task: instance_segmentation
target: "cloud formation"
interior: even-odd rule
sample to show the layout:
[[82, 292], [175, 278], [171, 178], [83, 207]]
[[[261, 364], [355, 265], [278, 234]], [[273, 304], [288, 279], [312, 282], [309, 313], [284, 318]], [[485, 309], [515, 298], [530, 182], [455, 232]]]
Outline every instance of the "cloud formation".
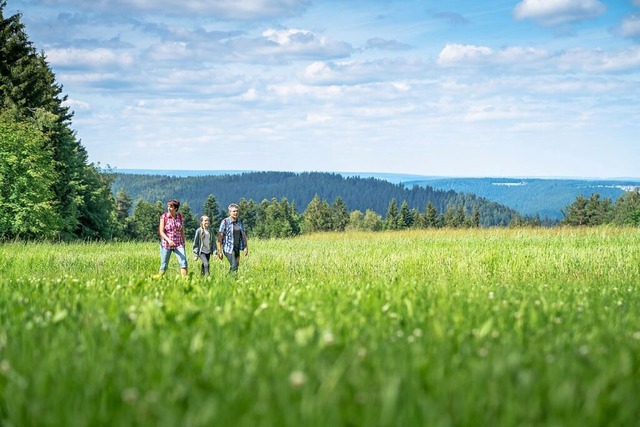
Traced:
[[524, 0], [517, 4], [514, 10], [514, 17], [519, 20], [530, 19], [544, 25], [552, 26], [562, 24], [575, 22], [594, 18], [602, 14], [606, 11], [606, 6], [598, 0]]
[[[89, 3], [66, 0], [32, 0], [19, 4], [28, 33], [39, 50], [43, 50], [74, 111], [73, 125], [86, 147], [91, 160], [119, 168], [369, 171], [462, 176], [607, 176], [636, 174], [640, 151], [636, 134], [640, 134], [638, 0], [605, 3], [597, 0], [525, 0], [508, 5], [498, 0], [475, 2], [453, 0], [445, 4], [412, 0], [401, 3], [384, 1], [314, 2], [307, 0], [97, 0]], [[232, 165], [219, 153], [233, 153]], [[581, 151], [582, 162], [575, 162], [576, 149]]]

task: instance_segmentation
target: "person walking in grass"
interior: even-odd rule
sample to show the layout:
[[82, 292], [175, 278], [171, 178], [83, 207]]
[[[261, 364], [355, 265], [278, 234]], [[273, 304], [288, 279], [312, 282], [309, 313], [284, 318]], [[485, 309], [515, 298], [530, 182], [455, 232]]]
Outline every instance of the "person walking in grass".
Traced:
[[208, 277], [210, 276], [210, 257], [214, 252], [216, 238], [210, 229], [210, 219], [207, 215], [200, 216], [200, 226], [195, 233], [193, 245], [194, 261], [200, 259], [201, 263], [201, 275]]
[[238, 269], [241, 250], [248, 257], [248, 248], [246, 231], [242, 222], [239, 218], [239, 206], [235, 203], [228, 205], [228, 214], [230, 215], [222, 220], [219, 227], [217, 242], [217, 248], [218, 256], [222, 261], [223, 253], [230, 265], [230, 272], [235, 273]]
[[167, 211], [161, 215], [158, 229], [158, 233], [161, 239], [160, 255], [161, 257], [160, 274], [163, 275], [167, 268], [171, 253], [175, 253], [178, 259], [182, 276], [186, 277], [188, 273], [188, 267], [185, 246], [185, 242], [184, 219], [181, 213], [178, 212], [180, 205], [180, 201], [173, 199], [167, 202]]

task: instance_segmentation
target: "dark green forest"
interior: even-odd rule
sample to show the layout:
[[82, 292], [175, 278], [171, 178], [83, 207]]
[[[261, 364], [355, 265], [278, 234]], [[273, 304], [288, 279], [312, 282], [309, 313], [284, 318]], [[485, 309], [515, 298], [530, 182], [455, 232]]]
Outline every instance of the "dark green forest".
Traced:
[[408, 188], [401, 184], [395, 184], [375, 178], [344, 177], [336, 173], [308, 172], [301, 173], [285, 172], [248, 172], [240, 174], [184, 177], [114, 173], [112, 188], [114, 194], [124, 189], [132, 200], [142, 199], [149, 202], [162, 201], [177, 198], [187, 203], [194, 212], [200, 213], [208, 196], [213, 195], [222, 207], [242, 199], [251, 200], [258, 203], [267, 200], [285, 198], [303, 211], [315, 196], [330, 202], [341, 196], [349, 211], [358, 210], [362, 212], [369, 210], [385, 216], [391, 200], [395, 200], [399, 205], [406, 201], [408, 208], [423, 211], [430, 202], [439, 214], [444, 214], [450, 207], [456, 210], [461, 206], [466, 214], [471, 214], [475, 208], [480, 214], [479, 226], [507, 226], [513, 217], [519, 214], [515, 210], [469, 193], [464, 194], [451, 191], [436, 190], [428, 186], [415, 186]]

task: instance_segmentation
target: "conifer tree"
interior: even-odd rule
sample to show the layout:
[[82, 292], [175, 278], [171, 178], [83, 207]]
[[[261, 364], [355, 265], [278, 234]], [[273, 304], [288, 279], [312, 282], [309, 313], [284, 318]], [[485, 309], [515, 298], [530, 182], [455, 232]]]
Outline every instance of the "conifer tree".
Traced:
[[385, 228], [389, 230], [395, 230], [399, 228], [398, 219], [399, 214], [396, 200], [392, 198], [389, 203], [385, 219]]
[[214, 195], [210, 194], [207, 198], [204, 204], [203, 211], [203, 215], [210, 217], [210, 223], [212, 227], [218, 228], [223, 218], [219, 205]]
[[56, 202], [54, 211], [60, 220], [56, 228], [49, 230], [55, 235], [64, 238], [108, 238], [111, 234], [112, 221], [115, 204], [111, 191], [109, 178], [101, 173], [97, 167], [89, 163], [86, 151], [71, 128], [72, 114], [64, 103], [68, 97], [61, 95], [62, 87], [58, 85], [43, 53], [38, 53], [28, 38], [20, 14], [4, 18], [5, 0], [0, 0], [0, 82], [0, 107], [2, 115], [10, 118], [16, 123], [27, 123], [37, 128], [46, 138], [41, 149], [49, 153], [54, 172], [47, 177]]
[[332, 230], [337, 231], [344, 231], [346, 227], [349, 222], [349, 213], [347, 210], [346, 204], [341, 196], [337, 196], [334, 200], [331, 209]]

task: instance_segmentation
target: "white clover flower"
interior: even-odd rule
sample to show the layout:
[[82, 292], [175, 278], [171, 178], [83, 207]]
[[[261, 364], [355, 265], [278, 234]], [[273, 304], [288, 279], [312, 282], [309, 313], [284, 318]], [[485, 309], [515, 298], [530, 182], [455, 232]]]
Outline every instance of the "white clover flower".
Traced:
[[334, 336], [330, 331], [325, 331], [322, 335], [322, 343], [327, 346], [331, 346], [334, 342], [335, 341]]
[[305, 373], [301, 371], [297, 370], [290, 373], [289, 378], [289, 382], [292, 387], [298, 389], [296, 388], [301, 388], [306, 382], [307, 381], [307, 377]]

